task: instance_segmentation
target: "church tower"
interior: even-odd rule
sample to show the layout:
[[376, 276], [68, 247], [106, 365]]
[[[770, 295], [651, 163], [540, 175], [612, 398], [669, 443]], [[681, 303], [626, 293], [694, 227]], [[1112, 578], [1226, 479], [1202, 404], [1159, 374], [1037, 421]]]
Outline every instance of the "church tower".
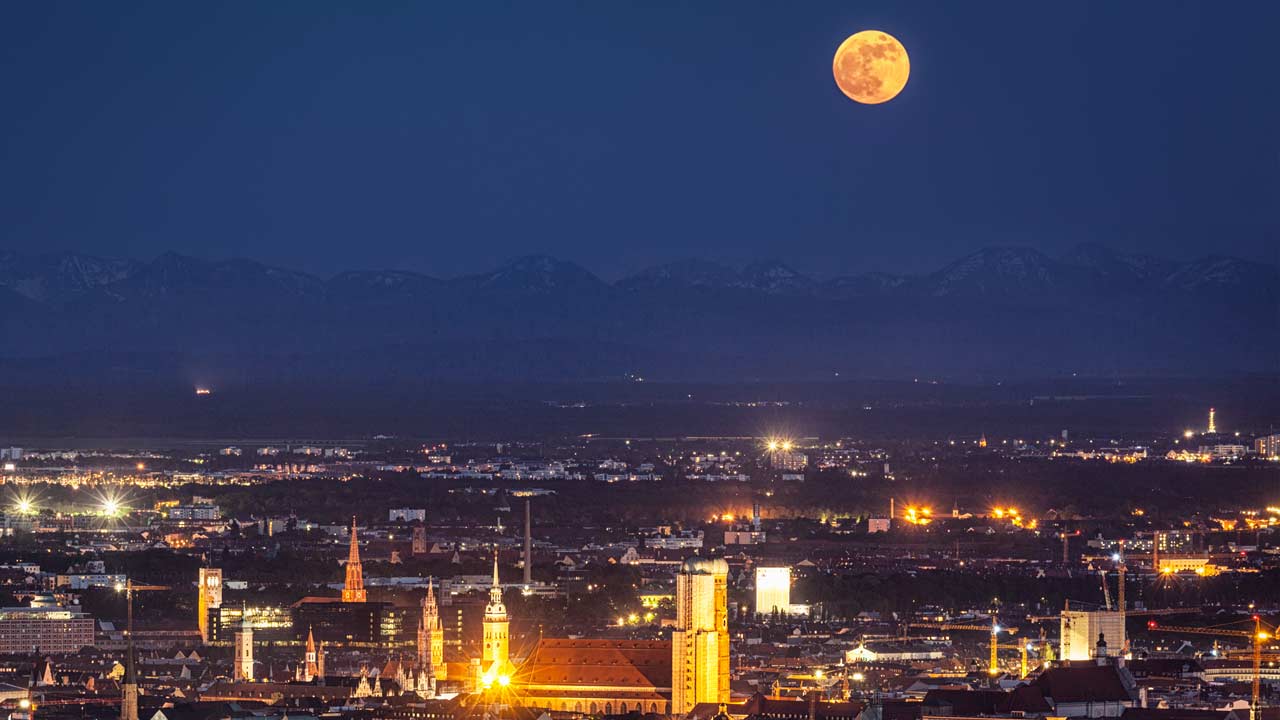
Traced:
[[495, 548], [492, 583], [489, 602], [486, 606], [483, 624], [483, 650], [482, 663], [486, 671], [501, 672], [508, 664], [508, 657], [509, 640], [508, 636], [509, 620], [502, 596], [498, 573], [498, 556]]
[[234, 655], [233, 680], [237, 682], [251, 682], [254, 678], [253, 639], [253, 631], [249, 623], [247, 614], [243, 614], [239, 628], [234, 635], [234, 644], [235, 650]]
[[727, 583], [728, 565], [724, 559], [693, 558], [685, 561], [677, 575], [676, 602], [677, 618], [672, 637], [672, 715], [685, 715], [700, 703], [722, 704], [729, 702], [729, 649], [727, 601]]
[[417, 649], [419, 668], [427, 670], [437, 679], [445, 679], [446, 667], [443, 656], [443, 630], [432, 581], [429, 580], [428, 590], [422, 604], [422, 617], [418, 628]]
[[311, 682], [317, 678], [321, 673], [319, 656], [316, 643], [311, 629], [309, 627], [305, 650], [303, 669], [299, 679], [304, 682]]
[[363, 603], [367, 601], [367, 596], [363, 581], [362, 566], [359, 553], [356, 522], [353, 516], [350, 534], [349, 558], [346, 567], [345, 585], [342, 594], [342, 601]]

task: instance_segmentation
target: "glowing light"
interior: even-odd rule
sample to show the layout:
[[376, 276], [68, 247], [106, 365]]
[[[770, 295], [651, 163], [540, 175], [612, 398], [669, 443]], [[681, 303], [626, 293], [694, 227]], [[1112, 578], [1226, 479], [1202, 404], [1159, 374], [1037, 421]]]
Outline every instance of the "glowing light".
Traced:
[[1185, 439], [1190, 439], [1195, 436], [1195, 432], [1190, 429], [1186, 429], [1183, 434]]
[[510, 685], [511, 679], [509, 675], [503, 674], [498, 677], [498, 684], [502, 687], [506, 687]]
[[821, 668], [814, 670], [814, 677], [821, 680], [824, 676], [824, 672]]
[[141, 472], [145, 470], [146, 468], [145, 463], [139, 462], [136, 466], [137, 471]]
[[102, 505], [102, 511], [104, 515], [111, 517], [118, 515], [120, 511], [120, 506], [117, 500], [108, 498], [110, 499], [105, 499]]
[[779, 441], [773, 440], [769, 440], [767, 444], [767, 448], [770, 452], [774, 452], [778, 450], [780, 445]]
[[856, 672], [851, 675], [851, 679], [857, 682], [862, 682], [865, 678], [864, 674], [860, 672]]

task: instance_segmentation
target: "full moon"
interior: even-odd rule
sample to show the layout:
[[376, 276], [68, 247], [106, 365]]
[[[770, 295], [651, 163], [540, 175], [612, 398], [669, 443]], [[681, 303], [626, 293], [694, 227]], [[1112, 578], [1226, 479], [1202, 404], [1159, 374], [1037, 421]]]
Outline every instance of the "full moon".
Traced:
[[886, 102], [898, 95], [907, 83], [910, 67], [908, 55], [903, 45], [893, 36], [878, 30], [865, 30], [848, 37], [838, 48], [833, 59], [833, 72], [836, 84], [844, 94], [854, 101], [865, 104], [878, 104]]

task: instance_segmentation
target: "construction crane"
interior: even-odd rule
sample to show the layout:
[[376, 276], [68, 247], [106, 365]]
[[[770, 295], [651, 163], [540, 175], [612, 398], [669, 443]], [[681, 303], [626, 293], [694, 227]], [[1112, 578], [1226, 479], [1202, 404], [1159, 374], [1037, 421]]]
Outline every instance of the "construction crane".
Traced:
[[1024, 643], [1016, 644], [998, 643], [996, 648], [1000, 649], [1017, 650], [1020, 656], [1020, 679], [1025, 679], [1029, 673], [1029, 667], [1028, 656], [1031, 645], [1030, 641]]
[[1263, 628], [1260, 616], [1255, 615], [1251, 618], [1255, 627], [1251, 630], [1239, 630], [1235, 629], [1173, 626], [1161, 626], [1154, 620], [1148, 622], [1148, 629], [1152, 631], [1187, 634], [1236, 637], [1250, 639], [1252, 646], [1252, 680], [1250, 714], [1250, 720], [1258, 720], [1261, 677], [1261, 661], [1263, 644], [1272, 637], [1273, 627], [1270, 632]]
[[133, 626], [133, 597], [135, 592], [143, 591], [170, 590], [171, 586], [151, 585], [135, 585], [131, 579], [127, 579], [123, 585], [117, 585], [116, 589], [125, 593], [127, 607], [126, 654], [126, 672], [122, 686], [120, 720], [138, 720], [138, 696], [137, 681], [134, 657]]
[[[998, 658], [998, 634], [1002, 629], [998, 623], [998, 618], [992, 614], [990, 625], [959, 624], [947, 623], [906, 623], [905, 628], [928, 628], [948, 630], [984, 631], [990, 633], [989, 664], [988, 672], [992, 675], [999, 675]], [[1016, 627], [1007, 631], [1011, 634], [1016, 633]]]
[[[1129, 610], [1126, 614], [1127, 617], [1176, 615], [1185, 615], [1200, 614], [1201, 608], [1195, 607], [1193, 608], [1169, 608], [1147, 609], [1137, 609]], [[1061, 619], [1061, 615], [1056, 614], [1052, 615], [1029, 615], [1025, 618], [1031, 622], [1043, 622], [1056, 621]]]

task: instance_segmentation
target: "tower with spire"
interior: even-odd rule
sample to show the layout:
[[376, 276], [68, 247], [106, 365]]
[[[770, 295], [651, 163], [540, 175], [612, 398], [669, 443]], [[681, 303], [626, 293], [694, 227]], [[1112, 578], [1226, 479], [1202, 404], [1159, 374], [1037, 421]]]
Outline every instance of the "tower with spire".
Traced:
[[443, 655], [443, 630], [433, 586], [433, 582], [429, 580], [428, 590], [422, 602], [422, 617], [418, 628], [417, 643], [417, 651], [419, 667], [438, 679], [444, 679], [446, 670]]
[[495, 547], [494, 555], [492, 583], [489, 602], [486, 606], [483, 624], [483, 646], [482, 663], [487, 672], [500, 673], [508, 666], [509, 636], [508, 638], [509, 619], [503, 599], [498, 572], [498, 555]]
[[342, 592], [342, 602], [367, 602], [367, 595], [363, 581], [362, 566], [359, 554], [356, 521], [353, 516], [350, 534], [349, 558], [346, 567], [345, 583]]
[[234, 649], [233, 680], [237, 682], [253, 681], [254, 677], [253, 631], [248, 618], [248, 613], [242, 609], [242, 617], [239, 627], [234, 636]]
[[298, 673], [298, 680], [305, 682], [312, 682], [322, 675], [322, 665], [321, 652], [318, 648], [311, 628], [309, 628], [305, 647], [304, 662]]

